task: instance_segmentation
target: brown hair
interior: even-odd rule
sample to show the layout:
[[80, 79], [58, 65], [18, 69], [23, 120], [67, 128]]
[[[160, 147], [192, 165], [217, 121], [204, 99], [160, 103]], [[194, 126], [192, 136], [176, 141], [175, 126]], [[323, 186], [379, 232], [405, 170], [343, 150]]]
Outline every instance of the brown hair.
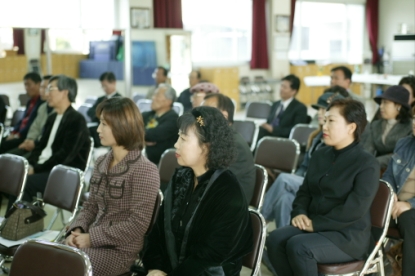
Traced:
[[317, 129], [312, 132], [309, 136], [308, 140], [307, 141], [306, 151], [308, 151], [310, 148], [313, 140], [322, 130], [322, 125], [319, 125]]
[[113, 98], [105, 100], [98, 105], [96, 111], [96, 116], [100, 119], [101, 114], [108, 125], [111, 127], [113, 135], [118, 145], [123, 147], [129, 151], [137, 149], [142, 150], [144, 146], [144, 134], [145, 134], [143, 118], [137, 106], [131, 99], [123, 97], [113, 97]]

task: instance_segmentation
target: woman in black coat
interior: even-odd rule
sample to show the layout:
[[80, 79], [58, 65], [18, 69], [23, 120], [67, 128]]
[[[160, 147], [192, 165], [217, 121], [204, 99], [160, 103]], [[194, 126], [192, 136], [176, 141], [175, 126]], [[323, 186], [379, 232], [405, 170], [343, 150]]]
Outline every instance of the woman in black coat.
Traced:
[[225, 169], [233, 159], [234, 149], [233, 132], [227, 121], [220, 111], [215, 108], [202, 106], [196, 108], [179, 118], [179, 138], [175, 145], [178, 162], [183, 168], [177, 169], [165, 193], [165, 198], [156, 224], [149, 237], [147, 250], [144, 254], [143, 261], [145, 267], [151, 276], [164, 275], [240, 275], [242, 257], [251, 251], [252, 245], [252, 231], [247, 202], [243, 191], [234, 175], [230, 171]]
[[365, 110], [363, 104], [355, 100], [348, 99], [334, 100], [327, 109], [323, 129], [323, 139], [327, 146], [316, 151], [311, 158], [309, 168], [303, 184], [300, 188], [293, 203], [293, 207], [291, 225], [278, 229], [271, 233], [267, 240], [268, 255], [273, 267], [279, 276], [297, 275], [318, 275], [317, 263], [339, 263], [357, 260], [365, 258], [368, 254], [371, 237], [371, 228], [370, 207], [378, 188], [379, 167], [374, 156], [366, 152], [359, 143], [360, 136], [367, 123]]

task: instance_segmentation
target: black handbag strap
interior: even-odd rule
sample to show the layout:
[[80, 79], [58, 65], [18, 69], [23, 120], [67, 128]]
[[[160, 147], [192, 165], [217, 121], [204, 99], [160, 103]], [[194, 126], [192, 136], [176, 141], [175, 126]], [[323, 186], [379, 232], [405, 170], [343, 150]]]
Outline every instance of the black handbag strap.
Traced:
[[8, 219], [16, 210], [21, 209], [28, 209], [32, 212], [32, 216], [25, 218], [25, 223], [27, 224], [35, 222], [45, 217], [46, 213], [41, 207], [37, 206], [25, 201], [18, 201], [14, 203], [13, 203], [12, 207], [6, 212], [5, 219]]

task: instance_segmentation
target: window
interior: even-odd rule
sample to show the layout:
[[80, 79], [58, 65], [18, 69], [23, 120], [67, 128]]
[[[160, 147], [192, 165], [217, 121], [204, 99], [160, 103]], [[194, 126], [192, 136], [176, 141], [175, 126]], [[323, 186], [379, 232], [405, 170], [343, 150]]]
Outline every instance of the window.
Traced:
[[198, 64], [225, 64], [246, 62], [250, 60], [251, 50], [252, 10], [252, 0], [182, 0], [182, 14], [184, 29], [192, 32], [192, 62]]
[[364, 17], [364, 6], [360, 4], [324, 3], [320, 2], [296, 1], [296, 5], [293, 34], [289, 54], [289, 60], [310, 60], [334, 62], [362, 63], [363, 57]]
[[13, 48], [13, 29], [11, 28], [0, 28], [0, 56], [1, 54], [1, 50], [9, 50]]

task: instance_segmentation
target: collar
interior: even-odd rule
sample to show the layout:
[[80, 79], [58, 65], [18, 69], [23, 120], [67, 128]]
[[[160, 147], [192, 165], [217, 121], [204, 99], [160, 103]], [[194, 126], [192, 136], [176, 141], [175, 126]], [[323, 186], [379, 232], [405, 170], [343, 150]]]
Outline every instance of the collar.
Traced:
[[285, 110], [286, 110], [289, 104], [293, 101], [294, 97], [292, 97], [288, 99], [284, 101], [285, 100], [281, 100], [281, 104], [283, 105], [284, 109]]
[[111, 99], [113, 97], [117, 94], [117, 91], [114, 91], [114, 92], [106, 96], [107, 99]]
[[337, 150], [333, 147], [332, 146], [333, 152], [335, 156], [336, 157], [343, 153], [348, 151], [355, 147], [355, 146], [359, 144], [358, 143], [357, 141], [353, 141], [352, 143], [345, 147], [339, 150]]
[[40, 97], [40, 95], [38, 95], [36, 96], [31, 98], [30, 100], [30, 104], [35, 104], [38, 100]]
[[135, 164], [141, 156], [141, 151], [137, 149], [129, 151], [127, 155], [116, 165], [115, 166], [108, 170], [110, 164], [114, 157], [113, 155], [113, 151], [111, 149], [107, 154], [97, 165], [98, 170], [101, 174], [105, 174], [111, 176], [115, 176], [124, 174], [129, 171], [129, 167], [133, 164]]

